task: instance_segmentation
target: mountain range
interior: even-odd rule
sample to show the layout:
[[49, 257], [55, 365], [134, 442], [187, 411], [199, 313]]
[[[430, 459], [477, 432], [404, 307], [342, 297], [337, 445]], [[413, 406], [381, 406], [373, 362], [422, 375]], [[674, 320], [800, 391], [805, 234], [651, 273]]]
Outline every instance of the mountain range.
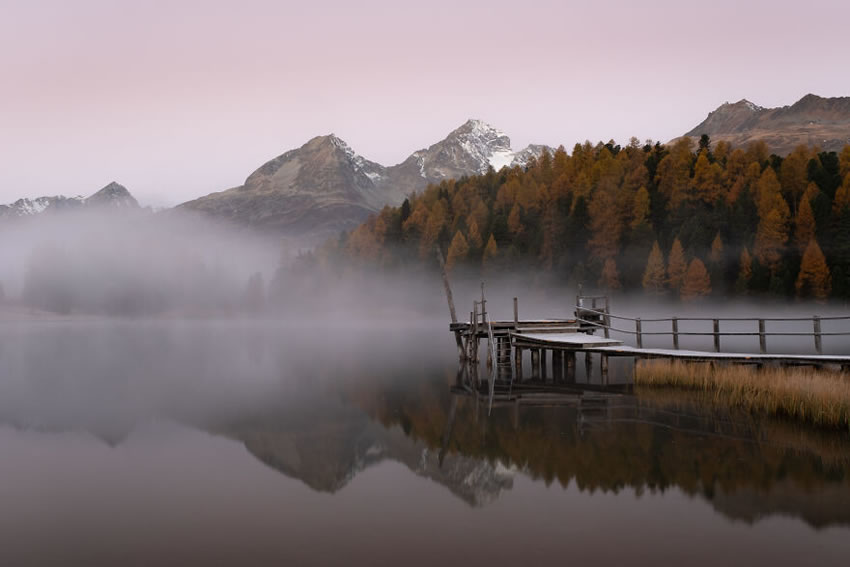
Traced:
[[786, 155], [799, 145], [818, 146], [824, 151], [841, 151], [843, 146], [850, 143], [850, 97], [825, 98], [812, 94], [808, 94], [792, 105], [775, 108], [764, 108], [744, 99], [734, 103], [726, 103], [709, 113], [706, 119], [683, 136], [698, 138], [704, 134], [708, 134], [713, 142], [725, 141], [737, 147], [743, 146], [752, 141], [759, 140], [766, 142], [771, 152], [780, 155]]
[[111, 182], [100, 190], [88, 197], [45, 196], [32, 199], [22, 198], [8, 205], [0, 205], [0, 219], [28, 217], [37, 214], [83, 209], [103, 208], [140, 209], [138, 202], [125, 187], [115, 182]]
[[333, 134], [315, 137], [299, 148], [287, 152], [264, 164], [250, 175], [243, 185], [196, 199], [179, 205], [181, 209], [197, 211], [216, 218], [261, 229], [268, 229], [294, 236], [325, 236], [355, 227], [373, 213], [388, 205], [398, 206], [411, 193], [423, 190], [428, 184], [486, 172], [491, 167], [498, 170], [505, 166], [525, 165], [528, 160], [541, 154], [546, 146], [532, 145], [515, 153], [506, 134], [479, 120], [469, 120], [441, 141], [415, 152], [399, 164], [387, 167], [369, 160], [357, 154], [342, 140]]
[[[550, 147], [532, 144], [517, 152], [512, 149], [510, 139], [505, 133], [479, 120], [470, 119], [439, 142], [413, 153], [398, 165], [385, 166], [358, 155], [346, 142], [333, 134], [315, 137], [300, 147], [286, 152], [262, 165], [247, 177], [242, 185], [204, 196], [178, 205], [175, 210], [191, 211], [231, 224], [304, 239], [312, 243], [353, 228], [386, 205], [398, 206], [409, 194], [422, 190], [430, 184], [508, 167], [523, 166]], [[774, 154], [785, 155], [801, 144], [821, 147], [823, 151], [839, 151], [850, 142], [850, 97], [826, 98], [808, 94], [792, 105], [775, 108], [764, 108], [744, 99], [735, 103], [726, 103], [709, 113], [706, 119], [683, 135], [695, 139], [706, 133], [715, 143], [722, 140], [739, 147], [755, 140], [764, 140]], [[25, 217], [40, 213], [93, 207], [138, 208], [138, 203], [126, 188], [114, 182], [87, 198], [57, 196], [20, 199], [8, 205], [0, 205], [0, 219]]]

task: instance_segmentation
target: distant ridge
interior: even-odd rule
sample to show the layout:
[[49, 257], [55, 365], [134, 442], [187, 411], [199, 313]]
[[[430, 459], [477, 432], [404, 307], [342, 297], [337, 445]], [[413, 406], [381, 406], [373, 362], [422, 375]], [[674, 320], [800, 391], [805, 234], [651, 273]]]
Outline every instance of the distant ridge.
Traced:
[[808, 94], [792, 105], [776, 108], [764, 108], [744, 99], [734, 103], [725, 103], [710, 113], [704, 121], [686, 133], [686, 137], [698, 138], [705, 133], [715, 142], [722, 140], [741, 147], [752, 141], [761, 140], [767, 143], [771, 151], [780, 155], [786, 155], [799, 145], [818, 146], [825, 151], [838, 151], [850, 142], [850, 97], [825, 98], [812, 94]]
[[125, 187], [113, 181], [86, 199], [82, 196], [68, 197], [60, 195], [54, 196], [45, 196], [34, 198], [22, 198], [10, 204], [0, 206], [0, 219], [23, 218], [46, 213], [91, 208], [138, 209], [139, 205], [137, 201]]

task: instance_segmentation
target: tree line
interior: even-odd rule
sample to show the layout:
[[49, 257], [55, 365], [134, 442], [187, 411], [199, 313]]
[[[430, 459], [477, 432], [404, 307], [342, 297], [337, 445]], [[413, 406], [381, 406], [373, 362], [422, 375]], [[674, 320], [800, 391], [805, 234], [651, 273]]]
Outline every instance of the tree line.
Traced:
[[571, 154], [561, 147], [526, 165], [442, 182], [410, 197], [399, 207], [387, 207], [354, 230], [302, 257], [302, 262], [331, 266], [354, 265], [390, 269], [408, 269], [433, 265], [435, 245], [443, 248], [448, 268], [487, 272], [536, 268], [564, 282], [594, 284], [606, 290], [637, 289], [689, 299], [708, 295], [755, 294], [822, 299], [850, 297], [850, 144], [840, 152], [824, 152], [815, 147], [800, 146], [785, 158], [771, 153], [764, 142], [756, 141], [741, 149], [703, 136], [698, 143], [685, 137], [669, 145], [633, 140], [623, 148], [613, 142], [576, 144]]

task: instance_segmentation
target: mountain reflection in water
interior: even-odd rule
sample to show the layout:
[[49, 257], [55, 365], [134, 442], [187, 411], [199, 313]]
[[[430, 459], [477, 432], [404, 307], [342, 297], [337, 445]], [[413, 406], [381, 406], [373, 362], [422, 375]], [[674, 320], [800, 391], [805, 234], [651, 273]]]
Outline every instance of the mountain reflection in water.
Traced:
[[[503, 523], [506, 505], [531, 530], [568, 528], [577, 521], [548, 510], [584, 495], [624, 521], [632, 513], [645, 515], [640, 532], [666, 525], [673, 516], [657, 516], [655, 497], [667, 498], [699, 517], [697, 502], [708, 504], [741, 538], [737, 526], [752, 527], [789, 517], [797, 522], [783, 528], [791, 539], [822, 534], [830, 541], [812, 540], [822, 565], [850, 551], [850, 443], [846, 434], [802, 429], [792, 424], [703, 407], [685, 395], [663, 394], [566, 396], [535, 405], [498, 404], [488, 417], [487, 402], [451, 390], [457, 378], [452, 343], [428, 324], [391, 337], [371, 330], [293, 331], [271, 323], [104, 322], [0, 327], [0, 482], [6, 489], [0, 527], [27, 531], [17, 517], [31, 506], [20, 494], [40, 494], [63, 485], [83, 500], [100, 498], [97, 489], [77, 476], [89, 464], [80, 434], [88, 431], [113, 449], [97, 458], [134, 462], [140, 432], [157, 422], [208, 436], [190, 443], [235, 442], [268, 469], [304, 484], [315, 494], [334, 494], [332, 498], [313, 502], [327, 519], [340, 512], [358, 478], [376, 474], [388, 480], [371, 493], [376, 510], [394, 505], [380, 499], [410, 481], [399, 476], [404, 468], [476, 514], [474, 523]], [[405, 492], [400, 522], [411, 522], [419, 510], [434, 523], [443, 515], [460, 513], [432, 492]], [[175, 471], [160, 470], [156, 462], [139, 462], [148, 475], [140, 486], [166, 486]], [[35, 519], [45, 532], [16, 539], [10, 550], [28, 537], [51, 538], [66, 528], [59, 522]], [[63, 455], [59, 465], [40, 465], [46, 441]], [[181, 509], [191, 504], [176, 496], [162, 513], [183, 517]], [[223, 486], [243, 487], [244, 478], [234, 471]], [[649, 536], [639, 549], [662, 545]], [[527, 496], [530, 486], [544, 487], [545, 493]], [[39, 503], [49, 519], [51, 501]], [[472, 545], [464, 537], [449, 546]], [[348, 558], [335, 555], [324, 558], [336, 563]], [[369, 516], [370, 503], [356, 509]], [[289, 513], [313, 514], [300, 507]], [[380, 338], [381, 357], [373, 351]], [[221, 472], [236, 465], [221, 463]]]

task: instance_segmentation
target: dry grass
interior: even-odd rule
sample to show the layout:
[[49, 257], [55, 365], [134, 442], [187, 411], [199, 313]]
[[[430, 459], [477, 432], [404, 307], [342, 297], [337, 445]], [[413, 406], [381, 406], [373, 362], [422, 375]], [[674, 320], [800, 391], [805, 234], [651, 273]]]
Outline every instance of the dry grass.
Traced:
[[758, 368], [739, 365], [717, 365], [661, 361], [639, 361], [635, 370], [635, 385], [640, 388], [681, 388], [689, 390], [702, 391], [711, 396], [713, 402], [741, 408], [751, 412], [762, 412], [769, 415], [790, 418], [819, 426], [850, 430], [850, 376], [838, 372], [801, 367], [793, 368]]

